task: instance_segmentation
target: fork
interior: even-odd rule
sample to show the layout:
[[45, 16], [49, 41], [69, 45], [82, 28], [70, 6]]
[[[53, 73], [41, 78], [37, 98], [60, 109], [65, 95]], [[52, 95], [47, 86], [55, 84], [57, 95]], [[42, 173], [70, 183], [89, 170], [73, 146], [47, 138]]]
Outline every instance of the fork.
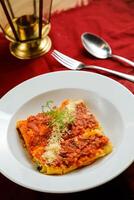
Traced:
[[85, 68], [99, 70], [110, 73], [111, 74], [121, 77], [130, 81], [134, 82], [134, 75], [131, 75], [127, 74], [117, 71], [105, 68], [99, 66], [91, 65], [86, 65], [83, 63], [68, 56], [56, 50], [53, 50], [53, 52], [51, 54], [56, 60], [64, 66], [68, 68], [68, 69], [75, 70], [79, 70]]

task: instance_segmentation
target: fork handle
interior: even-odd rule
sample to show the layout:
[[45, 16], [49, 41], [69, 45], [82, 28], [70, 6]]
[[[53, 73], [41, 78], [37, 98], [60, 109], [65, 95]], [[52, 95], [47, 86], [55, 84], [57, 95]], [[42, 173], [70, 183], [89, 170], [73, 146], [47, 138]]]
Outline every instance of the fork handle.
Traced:
[[134, 75], [131, 75], [120, 72], [113, 70], [105, 68], [99, 66], [89, 65], [91, 66], [87, 66], [84, 68], [94, 69], [104, 71], [117, 76], [124, 78], [130, 81], [134, 82]]

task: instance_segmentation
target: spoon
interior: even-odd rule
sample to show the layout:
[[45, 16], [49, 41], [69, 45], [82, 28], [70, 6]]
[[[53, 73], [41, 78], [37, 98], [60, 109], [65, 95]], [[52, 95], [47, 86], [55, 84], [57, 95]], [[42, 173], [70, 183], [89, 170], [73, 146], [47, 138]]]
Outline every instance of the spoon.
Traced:
[[112, 57], [125, 62], [130, 65], [134, 67], [134, 62], [131, 61], [127, 59], [117, 55], [112, 54], [112, 52], [111, 48], [107, 42], [100, 37], [94, 34], [90, 33], [83, 33], [81, 36], [82, 43], [86, 50], [92, 55], [98, 58], [103, 59]]

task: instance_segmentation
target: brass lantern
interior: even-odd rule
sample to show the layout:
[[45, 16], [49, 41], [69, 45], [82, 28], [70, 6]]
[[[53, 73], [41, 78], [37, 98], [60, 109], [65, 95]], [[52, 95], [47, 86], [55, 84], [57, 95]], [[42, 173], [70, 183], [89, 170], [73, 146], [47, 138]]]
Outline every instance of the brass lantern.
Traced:
[[0, 0], [0, 27], [2, 30], [5, 36], [9, 41], [10, 39], [10, 52], [16, 57], [22, 59], [28, 59], [36, 57], [41, 55], [49, 51], [51, 47], [51, 41], [48, 35], [51, 26], [50, 23], [51, 8], [52, 4], [52, 0], [22, 0], [24, 1], [16, 0]]

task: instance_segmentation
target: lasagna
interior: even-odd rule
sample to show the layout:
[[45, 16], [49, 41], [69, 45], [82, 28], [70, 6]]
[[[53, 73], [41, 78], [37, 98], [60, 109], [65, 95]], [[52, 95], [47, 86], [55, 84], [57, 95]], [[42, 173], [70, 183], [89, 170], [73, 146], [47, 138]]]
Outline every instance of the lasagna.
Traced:
[[37, 167], [40, 172], [47, 174], [64, 174], [87, 165], [89, 165], [95, 161], [99, 158], [104, 156], [108, 154], [112, 151], [112, 145], [109, 139], [103, 132], [102, 128], [100, 124], [93, 113], [92, 113], [83, 100], [79, 100], [75, 101], [66, 99], [58, 106], [54, 106], [52, 101], [48, 101], [42, 108], [42, 112], [38, 113], [39, 114], [29, 116], [27, 119], [17, 121], [17, 129], [19, 134], [23, 141], [23, 143], [33, 162]]

